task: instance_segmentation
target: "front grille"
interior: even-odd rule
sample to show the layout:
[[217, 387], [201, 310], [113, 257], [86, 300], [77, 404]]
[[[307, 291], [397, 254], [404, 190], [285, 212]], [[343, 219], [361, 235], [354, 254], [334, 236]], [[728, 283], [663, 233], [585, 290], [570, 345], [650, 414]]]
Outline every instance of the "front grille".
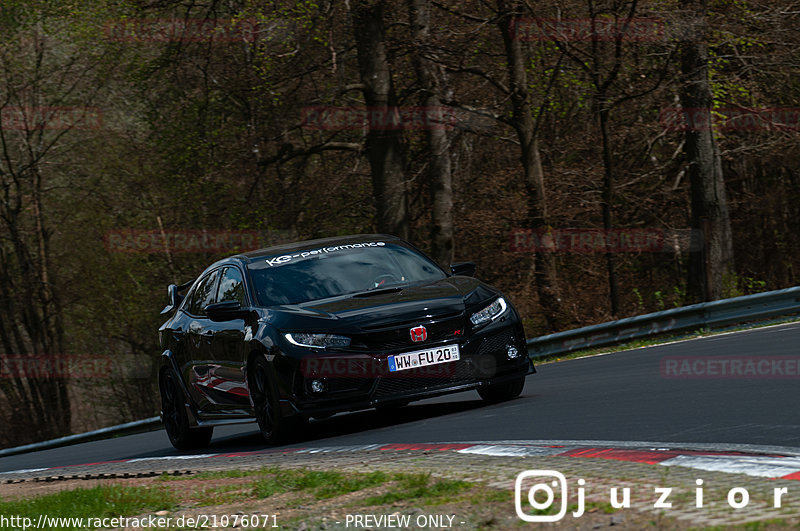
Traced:
[[[396, 322], [389, 325], [384, 324], [378, 325], [371, 325], [363, 326], [362, 329], [368, 332], [384, 331], [402, 327], [406, 327], [408, 328], [419, 325], [421, 323], [419, 319], [415, 318], [404, 322]], [[462, 312], [448, 312], [450, 313], [440, 314], [435, 316], [435, 320], [441, 322], [457, 317], [462, 316]]]
[[375, 399], [399, 395], [416, 391], [421, 391], [471, 383], [476, 381], [471, 368], [463, 360], [457, 362], [428, 366], [421, 369], [417, 369], [418, 373], [413, 374], [414, 369], [407, 371], [412, 374], [399, 376], [401, 373], [392, 374], [379, 379], [374, 395]]
[[[417, 348], [426, 348], [430, 344], [451, 340], [457, 340], [463, 337], [465, 329], [463, 315], [442, 319], [438, 318], [434, 321], [416, 321], [367, 331], [361, 334], [355, 334], [350, 348], [369, 351], [373, 353], [388, 352], [404, 349]], [[415, 342], [411, 340], [410, 329], [419, 325], [425, 326], [428, 338], [423, 342]]]

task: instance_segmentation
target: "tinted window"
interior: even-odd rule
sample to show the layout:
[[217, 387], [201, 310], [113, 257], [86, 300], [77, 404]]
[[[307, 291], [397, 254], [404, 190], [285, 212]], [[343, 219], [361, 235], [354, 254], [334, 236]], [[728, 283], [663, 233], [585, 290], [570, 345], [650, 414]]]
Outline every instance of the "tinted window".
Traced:
[[218, 292], [216, 302], [233, 301], [238, 301], [241, 306], [245, 306], [244, 286], [241, 272], [236, 267], [229, 267], [224, 270], [219, 282]]
[[189, 314], [201, 316], [205, 314], [202, 308], [214, 302], [216, 280], [218, 276], [219, 270], [215, 270], [199, 282], [192, 295], [192, 300], [188, 308]]
[[446, 277], [445, 273], [428, 258], [409, 248], [398, 244], [379, 242], [367, 242], [363, 244], [341, 245], [303, 251], [297, 251], [290, 255], [279, 255], [260, 258], [249, 265], [259, 303], [265, 306], [284, 304], [293, 304], [375, 289], [432, 282]]

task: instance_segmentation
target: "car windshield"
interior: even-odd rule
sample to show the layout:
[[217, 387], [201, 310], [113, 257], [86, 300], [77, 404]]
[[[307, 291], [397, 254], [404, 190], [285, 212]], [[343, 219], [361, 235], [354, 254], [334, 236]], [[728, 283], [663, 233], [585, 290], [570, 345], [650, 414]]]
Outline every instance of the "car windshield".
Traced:
[[380, 242], [361, 243], [331, 246], [294, 252], [290, 254], [267, 256], [255, 260], [249, 267], [259, 303], [263, 306], [295, 304], [349, 294], [431, 282], [445, 278], [445, 273], [428, 258], [409, 248], [397, 244]]

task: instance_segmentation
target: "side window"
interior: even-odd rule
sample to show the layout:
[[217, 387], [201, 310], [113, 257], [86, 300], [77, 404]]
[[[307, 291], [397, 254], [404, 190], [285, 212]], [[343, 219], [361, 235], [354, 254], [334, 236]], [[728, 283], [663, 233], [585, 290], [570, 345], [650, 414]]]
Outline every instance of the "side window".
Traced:
[[203, 309], [206, 306], [214, 302], [215, 290], [217, 277], [219, 276], [219, 270], [216, 270], [200, 281], [194, 292], [191, 303], [188, 308], [189, 313], [193, 315], [201, 316], [205, 315]]
[[242, 275], [238, 268], [234, 267], [229, 267], [224, 270], [220, 279], [216, 301], [218, 302], [231, 301], [238, 301], [242, 307], [246, 305]]

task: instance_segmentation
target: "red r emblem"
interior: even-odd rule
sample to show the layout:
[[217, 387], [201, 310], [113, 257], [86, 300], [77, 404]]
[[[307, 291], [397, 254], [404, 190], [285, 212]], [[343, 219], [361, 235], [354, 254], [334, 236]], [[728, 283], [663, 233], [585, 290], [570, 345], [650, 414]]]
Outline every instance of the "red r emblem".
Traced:
[[419, 342], [427, 340], [427, 329], [421, 325], [410, 329], [410, 334], [412, 342]]

